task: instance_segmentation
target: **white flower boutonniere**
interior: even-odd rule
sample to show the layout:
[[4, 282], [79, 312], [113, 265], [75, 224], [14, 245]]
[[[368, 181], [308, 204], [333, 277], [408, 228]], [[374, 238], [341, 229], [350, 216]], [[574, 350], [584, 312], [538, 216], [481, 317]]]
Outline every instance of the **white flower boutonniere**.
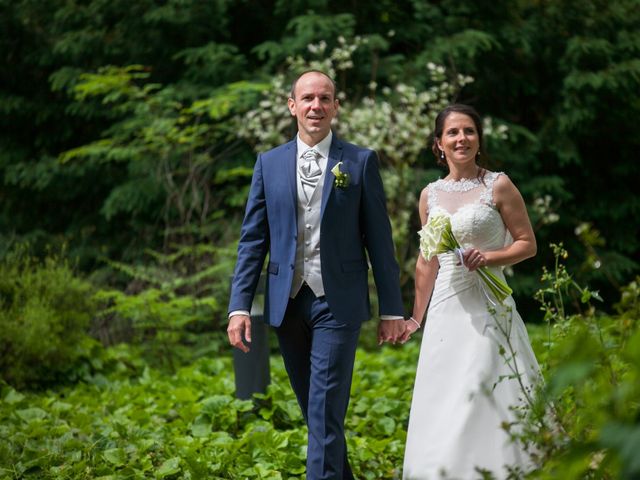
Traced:
[[340, 162], [334, 166], [331, 170], [335, 177], [335, 187], [340, 188], [346, 188], [349, 184], [349, 174], [346, 172], [341, 172], [340, 168], [343, 162]]

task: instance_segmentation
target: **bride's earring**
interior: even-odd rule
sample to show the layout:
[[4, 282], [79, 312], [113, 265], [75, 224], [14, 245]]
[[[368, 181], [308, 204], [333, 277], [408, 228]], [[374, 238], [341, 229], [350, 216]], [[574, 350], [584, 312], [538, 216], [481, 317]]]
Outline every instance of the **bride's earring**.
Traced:
[[443, 150], [440, 150], [440, 158], [444, 160], [445, 159], [445, 155]]

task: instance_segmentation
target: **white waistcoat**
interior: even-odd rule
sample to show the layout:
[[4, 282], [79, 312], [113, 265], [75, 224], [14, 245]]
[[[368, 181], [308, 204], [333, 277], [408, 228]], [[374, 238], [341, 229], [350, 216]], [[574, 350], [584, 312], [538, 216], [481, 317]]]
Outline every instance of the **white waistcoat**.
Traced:
[[305, 281], [317, 297], [324, 295], [324, 290], [321, 273], [320, 248], [320, 217], [323, 186], [327, 168], [324, 168], [309, 202], [307, 203], [300, 179], [299, 173], [297, 173], [297, 209], [298, 223], [296, 255], [293, 281], [290, 294], [291, 298], [295, 297]]

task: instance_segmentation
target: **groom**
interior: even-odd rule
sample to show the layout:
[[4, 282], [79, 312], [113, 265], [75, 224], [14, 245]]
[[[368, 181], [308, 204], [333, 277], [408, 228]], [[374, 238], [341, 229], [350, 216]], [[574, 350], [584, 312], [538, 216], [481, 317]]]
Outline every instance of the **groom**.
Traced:
[[306, 71], [293, 82], [288, 105], [291, 115], [297, 118], [298, 134], [295, 139], [257, 157], [238, 248], [238, 257], [230, 296], [228, 335], [230, 343], [244, 352], [248, 351], [251, 338], [250, 307], [267, 253], [269, 257], [266, 286], [265, 319], [275, 330], [287, 372], [308, 426], [307, 479], [354, 479], [347, 458], [344, 430], [355, 354], [361, 322], [369, 318], [368, 269], [367, 252], [377, 288], [381, 317], [377, 340], [396, 343], [404, 332], [403, 309], [399, 284], [399, 268], [396, 261], [382, 183], [375, 152], [341, 141], [331, 132], [331, 123], [339, 108], [334, 81], [321, 71]]

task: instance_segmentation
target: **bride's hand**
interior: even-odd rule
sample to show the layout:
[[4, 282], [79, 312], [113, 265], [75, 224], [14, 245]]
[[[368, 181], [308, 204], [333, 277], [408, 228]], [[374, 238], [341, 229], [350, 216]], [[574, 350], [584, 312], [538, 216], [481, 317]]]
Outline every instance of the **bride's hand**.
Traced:
[[474, 248], [469, 248], [464, 251], [463, 258], [463, 264], [469, 271], [473, 271], [479, 268], [487, 265], [486, 258], [482, 252]]
[[409, 320], [405, 320], [405, 329], [403, 334], [398, 341], [402, 344], [406, 343], [410, 339], [412, 334], [416, 332], [419, 328], [417, 322], [411, 319], [407, 319]]

